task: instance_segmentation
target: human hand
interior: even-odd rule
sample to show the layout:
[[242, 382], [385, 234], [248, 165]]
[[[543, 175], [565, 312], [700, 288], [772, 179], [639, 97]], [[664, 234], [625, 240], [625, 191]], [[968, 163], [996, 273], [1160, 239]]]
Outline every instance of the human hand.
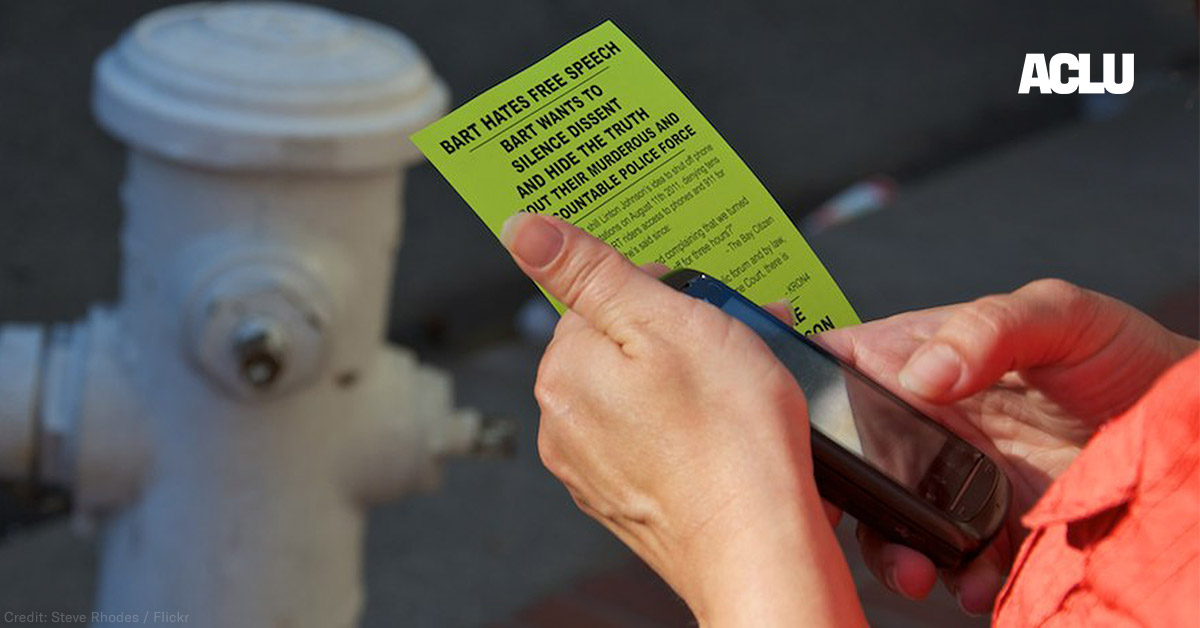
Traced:
[[[1010, 294], [986, 297], [975, 302], [910, 313], [823, 334], [820, 340], [836, 353], [984, 451], [1002, 466], [1014, 487], [1009, 520], [990, 549], [963, 569], [942, 575], [965, 611], [977, 614], [989, 612], [1024, 534], [1019, 520], [1074, 459], [1100, 424], [1131, 406], [1163, 371], [1196, 348], [1195, 341], [1173, 334], [1142, 313], [1117, 300], [1056, 280], [1041, 280]], [[933, 564], [912, 549], [888, 543], [860, 525], [859, 538], [865, 560], [882, 583], [911, 598], [924, 598], [938, 577]]]
[[507, 224], [503, 238], [522, 270], [568, 307], [540, 364], [535, 393], [542, 412], [537, 446], [545, 466], [562, 481], [580, 508], [607, 527], [654, 568], [685, 599], [703, 625], [792, 625], [802, 616], [808, 626], [864, 624], [847, 567], [834, 538], [813, 482], [805, 400], [795, 380], [751, 330], [711, 305], [672, 290], [598, 240], [561, 221], [534, 215], [518, 215]]

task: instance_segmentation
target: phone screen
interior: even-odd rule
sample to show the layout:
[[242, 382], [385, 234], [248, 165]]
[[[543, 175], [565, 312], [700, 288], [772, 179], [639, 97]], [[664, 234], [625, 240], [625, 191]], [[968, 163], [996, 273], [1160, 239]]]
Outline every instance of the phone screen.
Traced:
[[811, 425], [817, 430], [909, 490], [945, 507], [954, 499], [957, 486], [943, 486], [940, 469], [930, 474], [931, 467], [945, 448], [955, 449], [948, 433], [879, 389], [859, 374], [845, 368], [807, 343], [786, 326], [738, 295], [733, 295], [720, 305], [721, 309], [751, 327], [791, 372], [806, 395]]

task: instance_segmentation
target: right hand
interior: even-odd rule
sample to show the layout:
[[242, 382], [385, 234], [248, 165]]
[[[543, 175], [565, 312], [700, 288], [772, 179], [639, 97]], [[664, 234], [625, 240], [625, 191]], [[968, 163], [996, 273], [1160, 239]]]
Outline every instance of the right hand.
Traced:
[[[1136, 402], [1162, 372], [1197, 348], [1197, 342], [1170, 332], [1149, 317], [1119, 301], [1057, 280], [1040, 280], [1009, 294], [985, 297], [974, 302], [914, 312], [822, 334], [820, 341], [840, 356], [976, 446], [999, 463], [1012, 482], [1013, 496], [1009, 519], [993, 544], [970, 564], [955, 572], [941, 574], [965, 611], [975, 614], [989, 613], [1025, 533], [1019, 519], [1071, 463], [1100, 425]], [[883, 584], [907, 597], [918, 599], [927, 595], [937, 578], [937, 570], [926, 557], [909, 548], [887, 542], [860, 525], [859, 540], [867, 564]]]

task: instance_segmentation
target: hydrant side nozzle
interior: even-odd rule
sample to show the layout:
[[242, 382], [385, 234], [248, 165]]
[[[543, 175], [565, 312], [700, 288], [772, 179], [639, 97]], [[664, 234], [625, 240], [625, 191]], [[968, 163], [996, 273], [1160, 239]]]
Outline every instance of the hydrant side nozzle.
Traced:
[[474, 445], [468, 453], [473, 456], [485, 458], [510, 459], [516, 457], [518, 450], [518, 426], [517, 421], [507, 418], [485, 415], [480, 418]]
[[83, 516], [108, 513], [133, 501], [142, 490], [150, 473], [153, 457], [148, 419], [131, 375], [133, 357], [123, 351], [127, 339], [117, 318], [111, 310], [94, 308], [88, 320], [92, 339], [86, 361], [80, 410], [72, 440], [72, 482], [77, 520]]
[[286, 253], [278, 251], [269, 256], [257, 256], [246, 242], [231, 242], [219, 261], [211, 264], [217, 269], [201, 274], [185, 305], [185, 339], [192, 358], [206, 378], [233, 397], [251, 400], [266, 400], [297, 392], [313, 384], [324, 372], [329, 346], [327, 328], [332, 325], [333, 308], [323, 280]]
[[517, 422], [511, 419], [485, 415], [474, 409], [461, 409], [451, 415], [438, 420], [433, 433], [435, 441], [430, 447], [442, 458], [454, 456], [464, 456], [482, 458], [503, 459], [515, 457], [517, 450]]
[[124, 339], [114, 313], [98, 306], [80, 323], [56, 327], [46, 352], [43, 382], [40, 387], [40, 428], [37, 435], [37, 481], [52, 486], [70, 489], [76, 514], [110, 511], [134, 499], [144, 482], [151, 458], [144, 415], [125, 364], [119, 356]]

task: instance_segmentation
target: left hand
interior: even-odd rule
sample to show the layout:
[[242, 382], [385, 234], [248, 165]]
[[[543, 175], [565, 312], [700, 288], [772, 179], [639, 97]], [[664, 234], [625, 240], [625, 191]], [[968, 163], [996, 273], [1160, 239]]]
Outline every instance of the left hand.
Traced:
[[502, 237], [523, 271], [570, 309], [562, 318], [540, 366], [535, 392], [542, 413], [537, 446], [545, 466], [564, 483], [580, 508], [607, 527], [654, 568], [687, 601], [702, 625], [864, 625], [849, 572], [825, 515], [812, 478], [808, 424], [804, 396], [791, 375], [751, 330], [711, 305], [672, 290], [598, 240], [567, 223], [542, 216], [522, 214], [509, 221]]

